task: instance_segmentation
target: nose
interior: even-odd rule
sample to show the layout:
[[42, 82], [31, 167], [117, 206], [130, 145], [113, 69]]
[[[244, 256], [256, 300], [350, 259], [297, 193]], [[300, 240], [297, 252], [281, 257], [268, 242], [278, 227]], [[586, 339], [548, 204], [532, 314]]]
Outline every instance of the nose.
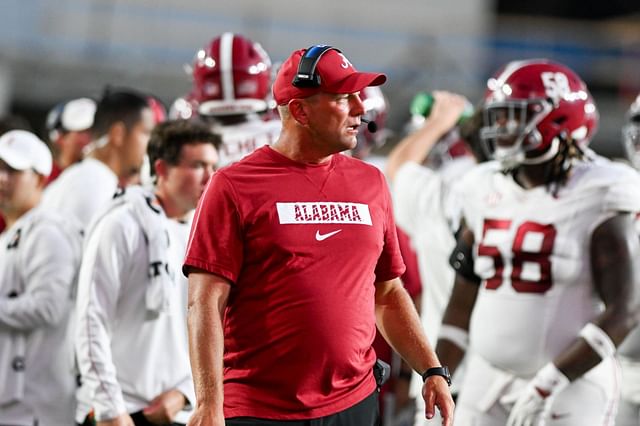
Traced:
[[214, 165], [208, 165], [204, 167], [203, 180], [204, 183], [207, 183], [216, 170], [216, 166]]
[[495, 120], [496, 124], [502, 127], [506, 126], [507, 123], [509, 119], [508, 115], [506, 111], [507, 110], [499, 110], [495, 112]]
[[0, 183], [4, 183], [8, 181], [10, 174], [9, 170], [7, 168], [1, 167], [0, 168]]
[[351, 102], [351, 111], [352, 115], [357, 116], [355, 115], [360, 116], [365, 114], [365, 109], [364, 104], [361, 98], [360, 98], [359, 94], [353, 94], [350, 96]]

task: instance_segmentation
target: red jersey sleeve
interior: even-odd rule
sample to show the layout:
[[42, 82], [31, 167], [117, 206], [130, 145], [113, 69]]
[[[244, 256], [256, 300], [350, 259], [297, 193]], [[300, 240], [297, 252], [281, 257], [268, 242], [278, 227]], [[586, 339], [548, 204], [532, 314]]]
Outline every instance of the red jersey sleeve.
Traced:
[[382, 174], [380, 174], [382, 195], [383, 199], [385, 214], [384, 237], [384, 245], [379, 259], [375, 269], [376, 282], [387, 281], [401, 276], [405, 272], [405, 267], [400, 250], [391, 204], [391, 200], [387, 184]]
[[235, 283], [238, 277], [243, 260], [243, 244], [241, 220], [237, 198], [230, 182], [223, 172], [218, 172], [212, 176], [198, 204], [191, 229], [190, 235], [183, 267], [183, 274], [188, 275], [189, 267], [200, 269], [223, 277]]

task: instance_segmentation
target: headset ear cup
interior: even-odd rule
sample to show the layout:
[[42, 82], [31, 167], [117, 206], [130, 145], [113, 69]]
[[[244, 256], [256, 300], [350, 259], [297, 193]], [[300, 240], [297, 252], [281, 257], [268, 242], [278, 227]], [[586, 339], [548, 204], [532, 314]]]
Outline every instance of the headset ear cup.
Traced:
[[304, 53], [299, 62], [297, 72], [292, 82], [295, 87], [304, 88], [316, 88], [321, 86], [321, 77], [316, 72], [316, 68], [322, 56], [327, 52], [331, 50], [342, 52], [338, 49], [328, 45], [315, 45], [308, 48]]

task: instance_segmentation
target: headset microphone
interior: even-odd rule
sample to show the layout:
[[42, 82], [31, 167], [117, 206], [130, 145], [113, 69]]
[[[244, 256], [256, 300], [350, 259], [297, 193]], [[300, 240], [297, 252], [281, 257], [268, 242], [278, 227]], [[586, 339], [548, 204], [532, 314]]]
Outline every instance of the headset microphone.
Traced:
[[377, 131], [378, 127], [375, 121], [371, 120], [366, 120], [368, 119], [361, 118], [361, 122], [365, 123], [367, 124], [367, 128], [370, 133], [374, 133]]

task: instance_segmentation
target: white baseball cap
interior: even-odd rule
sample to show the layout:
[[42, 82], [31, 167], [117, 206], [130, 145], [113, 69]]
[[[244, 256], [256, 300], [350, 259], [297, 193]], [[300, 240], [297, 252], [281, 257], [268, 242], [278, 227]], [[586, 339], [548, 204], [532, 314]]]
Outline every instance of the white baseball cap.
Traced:
[[31, 132], [20, 130], [11, 130], [0, 137], [0, 158], [12, 168], [18, 170], [25, 170], [32, 169], [44, 176], [49, 176], [52, 168], [52, 155], [47, 145]]
[[90, 129], [93, 124], [96, 107], [96, 103], [92, 99], [86, 98], [79, 98], [70, 101], [65, 104], [61, 116], [61, 123], [63, 128], [67, 131], [82, 131]]

